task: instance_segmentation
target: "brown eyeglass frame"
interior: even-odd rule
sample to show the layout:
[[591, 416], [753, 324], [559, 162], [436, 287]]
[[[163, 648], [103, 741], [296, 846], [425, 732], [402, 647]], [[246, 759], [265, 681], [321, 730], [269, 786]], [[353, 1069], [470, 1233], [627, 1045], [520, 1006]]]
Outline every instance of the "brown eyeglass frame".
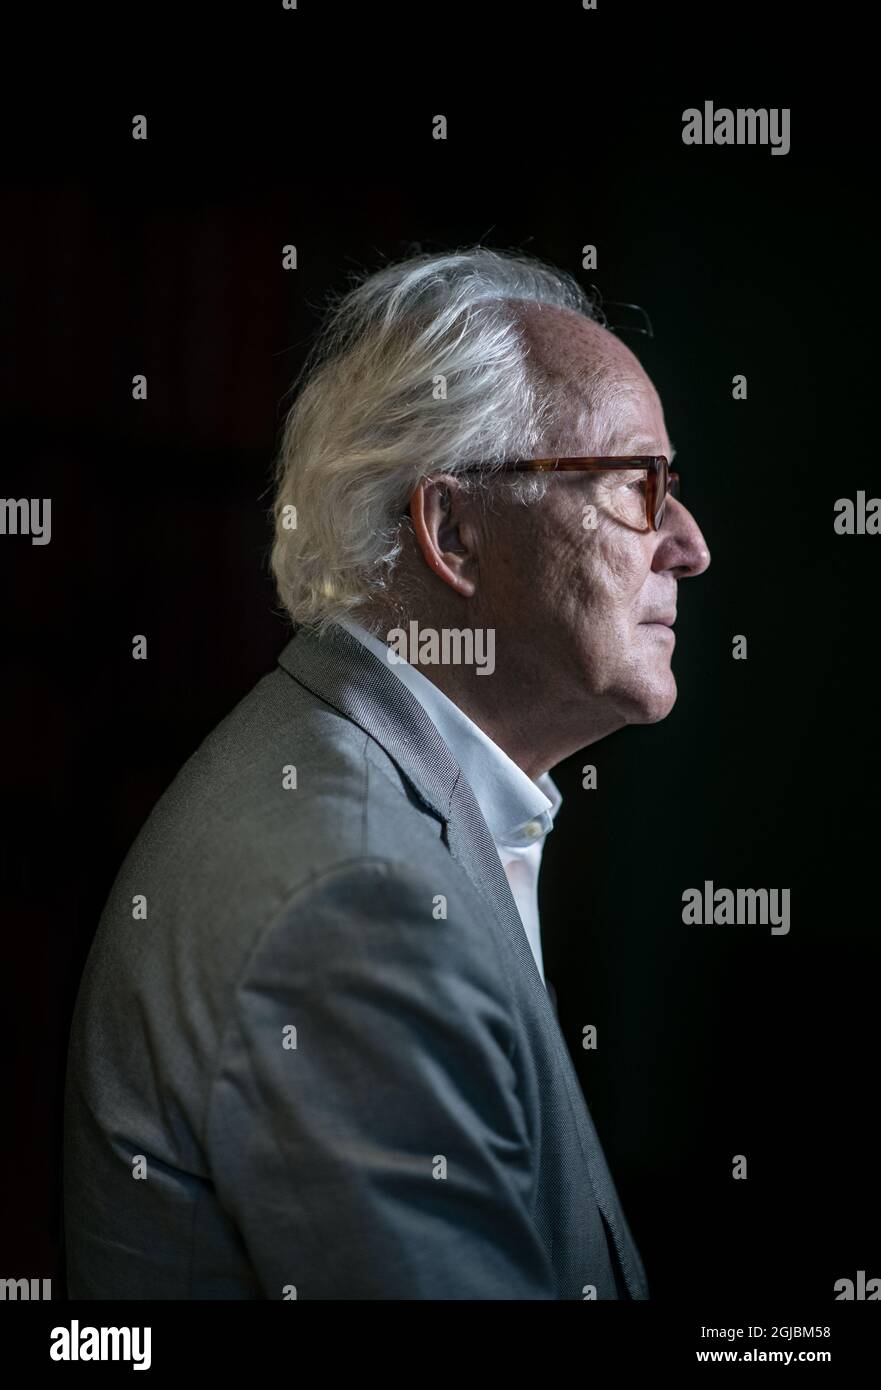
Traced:
[[[678, 496], [680, 474], [669, 469], [667, 456], [614, 456], [610, 457], [560, 457], [556, 458], [506, 461], [497, 467], [497, 471], [546, 472], [555, 471], [571, 471], [594, 472], [622, 470], [629, 471], [645, 468], [647, 472], [646, 493], [646, 518], [648, 529], [658, 531], [662, 525], [667, 494]], [[473, 465], [456, 470], [456, 474], [492, 471], [488, 466]]]

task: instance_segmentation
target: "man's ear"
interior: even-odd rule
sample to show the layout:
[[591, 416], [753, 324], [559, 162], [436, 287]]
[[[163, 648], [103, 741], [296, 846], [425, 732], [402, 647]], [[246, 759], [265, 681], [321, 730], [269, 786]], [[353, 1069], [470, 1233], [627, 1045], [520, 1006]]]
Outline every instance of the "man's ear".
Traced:
[[410, 498], [410, 513], [418, 546], [426, 563], [432, 571], [462, 597], [471, 598], [477, 587], [473, 577], [476, 572], [478, 533], [473, 517], [473, 505], [466, 496], [457, 480], [452, 475], [442, 475], [436, 478], [423, 478]]

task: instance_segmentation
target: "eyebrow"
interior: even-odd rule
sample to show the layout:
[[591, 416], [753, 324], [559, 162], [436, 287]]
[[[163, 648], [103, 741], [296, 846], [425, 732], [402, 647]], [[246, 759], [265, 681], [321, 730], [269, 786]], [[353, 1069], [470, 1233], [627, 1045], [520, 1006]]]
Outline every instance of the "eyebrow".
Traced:
[[[646, 436], [637, 436], [634, 440], [631, 436], [629, 443], [624, 444], [621, 435], [615, 435], [613, 447], [623, 445], [622, 452], [638, 455], [643, 453], [644, 448], [649, 449], [652, 454], [656, 453], [655, 442]], [[676, 454], [676, 450], [671, 441], [671, 451], [668, 456], [668, 464], [672, 464]]]

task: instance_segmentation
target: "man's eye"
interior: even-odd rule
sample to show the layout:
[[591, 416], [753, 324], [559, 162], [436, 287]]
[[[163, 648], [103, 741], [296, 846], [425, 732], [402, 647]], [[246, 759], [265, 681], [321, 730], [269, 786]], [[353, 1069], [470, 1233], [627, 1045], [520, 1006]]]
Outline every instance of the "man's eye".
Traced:
[[642, 477], [634, 481], [627, 485], [631, 490], [637, 490], [644, 493], [645, 489], [646, 481], [644, 477]]

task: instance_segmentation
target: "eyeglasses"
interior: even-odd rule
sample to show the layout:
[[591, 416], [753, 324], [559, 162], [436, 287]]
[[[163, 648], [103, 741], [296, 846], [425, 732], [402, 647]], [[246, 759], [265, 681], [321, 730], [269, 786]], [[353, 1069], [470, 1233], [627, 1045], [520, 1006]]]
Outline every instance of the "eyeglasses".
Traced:
[[[678, 472], [670, 471], [666, 456], [616, 456], [612, 457], [571, 457], [508, 461], [497, 467], [499, 471], [539, 472], [564, 471], [597, 472], [622, 470], [629, 471], [647, 469], [645, 498], [647, 528], [656, 531], [662, 526], [668, 494], [678, 498], [680, 477]], [[456, 477], [461, 473], [491, 472], [480, 464], [456, 470]]]

